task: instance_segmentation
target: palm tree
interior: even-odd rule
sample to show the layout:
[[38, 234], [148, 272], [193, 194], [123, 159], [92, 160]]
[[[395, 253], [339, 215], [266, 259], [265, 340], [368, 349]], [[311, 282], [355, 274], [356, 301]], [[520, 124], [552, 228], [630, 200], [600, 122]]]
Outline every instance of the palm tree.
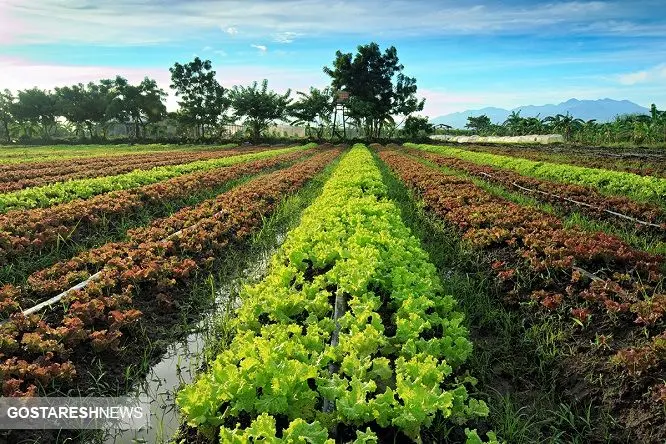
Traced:
[[538, 115], [535, 117], [524, 118], [524, 130], [526, 134], [542, 134], [544, 127], [542, 122]]
[[666, 111], [662, 111], [658, 110], [655, 104], [652, 104], [650, 110], [651, 116], [650, 129], [654, 132], [655, 136], [655, 140], [660, 138], [663, 136], [662, 142], [666, 142]]
[[524, 126], [524, 120], [520, 115], [520, 111], [512, 111], [512, 112], [503, 123], [503, 126], [509, 129], [510, 133], [514, 136], [516, 135], [520, 135]]
[[323, 138], [326, 127], [330, 126], [334, 105], [333, 92], [328, 88], [321, 90], [311, 87], [309, 92], [297, 92], [298, 100], [289, 106], [289, 113], [295, 120], [291, 123], [294, 125], [305, 125], [306, 133], [309, 136], [315, 135], [319, 140]]
[[596, 144], [596, 137], [598, 133], [599, 125], [596, 124], [596, 119], [591, 119], [584, 122], [581, 129], [579, 133], [580, 137], [579, 138], [579, 142], [584, 142], [587, 138], [592, 144]]
[[566, 115], [558, 114], [555, 116], [549, 116], [544, 119], [543, 123], [552, 127], [556, 131], [562, 131], [565, 140], [569, 141], [573, 132], [581, 128], [584, 122], [583, 119], [575, 118], [567, 112]]

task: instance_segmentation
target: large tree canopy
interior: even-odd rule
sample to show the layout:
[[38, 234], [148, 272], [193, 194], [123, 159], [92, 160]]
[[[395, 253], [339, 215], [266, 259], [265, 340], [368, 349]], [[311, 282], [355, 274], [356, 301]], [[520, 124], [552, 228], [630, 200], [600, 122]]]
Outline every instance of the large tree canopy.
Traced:
[[466, 119], [469, 121], [466, 123], [465, 127], [474, 131], [479, 134], [484, 132], [490, 128], [492, 124], [491, 119], [486, 115], [484, 114], [479, 116], [470, 116]]
[[326, 125], [330, 124], [331, 117], [334, 105], [332, 92], [330, 88], [320, 90], [311, 86], [309, 93], [301, 92], [297, 92], [298, 100], [290, 106], [290, 115], [295, 118], [294, 125], [306, 125], [306, 131], [314, 127], [316, 138], [322, 139]]
[[108, 119], [106, 114], [112, 99], [111, 88], [106, 84], [101, 82], [97, 84], [91, 82], [87, 85], [80, 84], [56, 88], [56, 92], [59, 114], [77, 126], [77, 133], [80, 126], [86, 126], [92, 139], [94, 135], [94, 126], [104, 124]]
[[111, 91], [114, 97], [109, 106], [108, 112], [109, 116], [134, 128], [134, 137], [139, 138], [141, 134], [140, 129], [145, 127], [146, 124], [160, 121], [166, 114], [166, 107], [163, 102], [166, 97], [166, 93], [158, 87], [156, 81], [147, 77], [138, 85], [131, 85], [125, 78], [118, 76], [113, 83], [113, 87]]
[[356, 55], [337, 51], [332, 67], [324, 67], [324, 72], [332, 78], [332, 86], [334, 90], [349, 92], [350, 97], [348, 101], [349, 116], [362, 126], [367, 136], [371, 138], [378, 138], [384, 125], [392, 122], [395, 116], [406, 117], [415, 112], [423, 110], [424, 99], [419, 100], [416, 96], [417, 88], [416, 79], [403, 74], [404, 66], [399, 63], [396, 47], [391, 46], [382, 53], [377, 43], [358, 46]]
[[26, 136], [31, 136], [32, 125], [38, 125], [42, 131], [42, 137], [49, 138], [51, 129], [56, 126], [57, 108], [55, 95], [49, 91], [43, 90], [35, 88], [19, 91], [16, 102], [12, 104], [12, 114], [17, 120], [23, 124], [26, 131]]
[[205, 137], [205, 129], [207, 125], [214, 125], [218, 123], [228, 107], [228, 102], [224, 96], [225, 90], [216, 79], [216, 73], [212, 68], [211, 60], [202, 61], [198, 56], [192, 62], [184, 64], [176, 63], [170, 68], [172, 84], [171, 88], [175, 89], [176, 95], [181, 98], [179, 102], [180, 110], [178, 117], [182, 123], [195, 126], [197, 136]]
[[3, 134], [3, 138], [7, 143], [11, 143], [11, 135], [9, 125], [14, 122], [14, 117], [12, 112], [14, 105], [15, 99], [13, 95], [9, 90], [5, 89], [4, 91], [0, 91], [0, 123]]
[[430, 123], [427, 117], [419, 116], [410, 116], [406, 118], [403, 129], [403, 133], [405, 136], [414, 138], [419, 137], [424, 137], [430, 135], [434, 132], [434, 125]]
[[266, 130], [272, 121], [279, 120], [285, 120], [287, 116], [291, 91], [289, 90], [282, 95], [268, 89], [268, 81], [264, 80], [260, 88], [255, 80], [250, 87], [236, 86], [229, 92], [230, 101], [235, 111], [235, 117], [245, 119], [245, 123], [250, 129], [253, 140], [257, 141], [261, 136], [262, 131]]

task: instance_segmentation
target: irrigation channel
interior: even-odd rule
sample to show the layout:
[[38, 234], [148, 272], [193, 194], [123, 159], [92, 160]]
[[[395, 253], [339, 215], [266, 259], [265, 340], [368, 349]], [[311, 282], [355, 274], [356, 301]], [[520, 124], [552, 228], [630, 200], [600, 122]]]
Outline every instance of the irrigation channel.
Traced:
[[183, 384], [192, 382], [204, 363], [206, 346], [213, 333], [217, 320], [239, 307], [239, 292], [245, 284], [258, 282], [266, 275], [271, 257], [283, 242], [286, 237], [286, 228], [273, 236], [273, 242], [269, 242], [270, 248], [261, 248], [251, 254], [244, 269], [232, 272], [228, 278], [215, 288], [215, 302], [209, 312], [202, 314], [202, 318], [193, 328], [191, 333], [181, 340], [170, 345], [160, 362], [151, 367], [146, 377], [137, 382], [125, 396], [139, 397], [149, 400], [151, 407], [150, 425], [148, 429], [136, 430], [105, 430], [102, 440], [105, 444], [138, 443], [166, 443], [173, 439], [180, 426], [180, 417], [175, 404], [175, 398], [178, 390]]

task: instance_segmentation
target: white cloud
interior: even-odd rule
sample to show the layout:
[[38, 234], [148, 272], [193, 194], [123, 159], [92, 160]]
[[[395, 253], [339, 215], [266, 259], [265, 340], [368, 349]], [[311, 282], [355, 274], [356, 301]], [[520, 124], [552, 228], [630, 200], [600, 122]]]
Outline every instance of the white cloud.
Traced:
[[639, 71], [635, 72], [626, 74], [622, 74], [618, 76], [619, 82], [625, 85], [632, 85], [646, 81], [648, 77], [648, 71]]
[[273, 41], [279, 43], [286, 44], [294, 42], [296, 38], [302, 35], [302, 34], [294, 32], [281, 32], [283, 33], [278, 33], [273, 35]]
[[20, 0], [0, 0], [0, 17], [4, 26], [0, 30], [0, 42], [83, 42], [103, 44], [141, 44], [181, 40], [195, 32], [219, 29], [234, 37], [240, 32], [228, 23], [244, 23], [243, 34], [251, 38], [272, 36], [280, 41], [292, 41], [298, 34], [325, 35], [332, 33], [403, 36], [488, 34], [537, 32], [542, 35], [571, 33], [641, 35], [663, 32], [663, 23], [646, 13], [651, 9], [631, 2], [585, 0], [560, 2], [511, 4], [482, 0], [472, 7], [463, 2], [415, 0], [399, 0], [388, 2], [382, 0], [321, 2], [317, 0], [259, 0], [251, 2], [239, 0], [225, 0], [222, 8], [217, 0], [170, 0], [156, 1], [120, 0], [115, 1], [79, 0], [42, 0], [35, 2]]
[[645, 70], [628, 73], [618, 75], [617, 80], [624, 85], [633, 85], [641, 83], [658, 82], [662, 82], [666, 83], [666, 63], [664, 63]]
[[232, 36], [234, 36], [238, 34], [238, 32], [237, 28], [233, 27], [226, 27], [228, 28], [223, 28], [223, 31], [228, 34]]
[[268, 48], [264, 45], [252, 44], [250, 46], [253, 48], [258, 49], [262, 54], [267, 52]]
[[162, 86], [166, 85], [167, 89], [170, 82], [170, 74], [168, 69], [139, 67], [135, 68], [129, 68], [105, 66], [89, 66], [60, 64], [49, 62], [37, 62], [20, 58], [13, 58], [0, 56], [0, 85], [15, 90], [36, 87], [47, 89], [52, 89], [56, 86], [60, 86], [77, 83], [85, 83], [99, 80], [103, 78], [115, 78], [117, 74], [125, 77], [131, 82], [139, 82], [146, 76], [156, 79]]

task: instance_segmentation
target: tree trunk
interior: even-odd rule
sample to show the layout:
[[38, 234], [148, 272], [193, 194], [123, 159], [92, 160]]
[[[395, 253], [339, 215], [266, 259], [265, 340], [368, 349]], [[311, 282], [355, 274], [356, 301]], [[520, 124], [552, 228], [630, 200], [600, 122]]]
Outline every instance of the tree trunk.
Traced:
[[8, 144], [11, 143], [11, 138], [9, 130], [8, 122], [4, 120], [3, 125], [6, 136], [6, 140]]
[[254, 122], [251, 124], [252, 128], [252, 138], [255, 143], [259, 142], [261, 130], [260, 132], [260, 126], [258, 122]]
[[92, 122], [86, 122], [90, 136], [91, 141], [93, 138], [93, 126]]

